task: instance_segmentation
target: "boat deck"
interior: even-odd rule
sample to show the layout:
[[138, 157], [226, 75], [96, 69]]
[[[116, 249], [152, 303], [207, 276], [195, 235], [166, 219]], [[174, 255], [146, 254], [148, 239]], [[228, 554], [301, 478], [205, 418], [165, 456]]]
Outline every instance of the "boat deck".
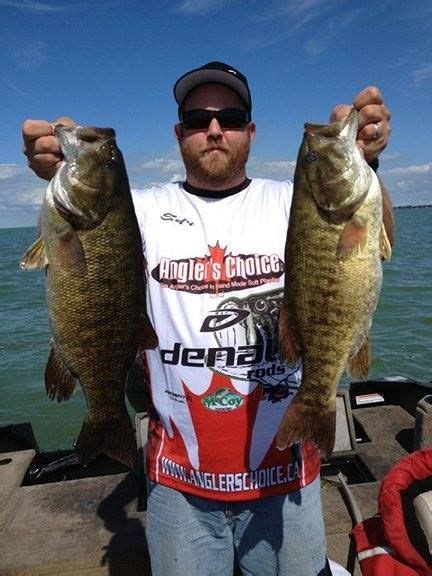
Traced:
[[[80, 477], [84, 472], [75, 470], [63, 475], [63, 480], [51, 478], [49, 483], [29, 484], [28, 470], [36, 452], [33, 448], [9, 450], [11, 445], [10, 438], [22, 434], [23, 426], [9, 430], [8, 451], [2, 446], [0, 434], [0, 576], [52, 576], [62, 574], [69, 576], [143, 576], [150, 573], [144, 532], [145, 518], [145, 497], [142, 474], [139, 470], [110, 472], [110, 465], [103, 459], [85, 474], [94, 474], [89, 477]], [[418, 400], [431, 391], [413, 384], [411, 391], [403, 390], [402, 383], [396, 396], [393, 387], [389, 399], [378, 385], [378, 394], [382, 395], [384, 401], [351, 408], [355, 436], [353, 449], [348, 454], [343, 451], [322, 467], [322, 496], [329, 557], [348, 569], [354, 575], [360, 574], [348, 534], [353, 525], [352, 512], [341, 489], [337, 474], [342, 473], [365, 519], [377, 513], [377, 497], [381, 480], [387, 471], [403, 456], [412, 450], [415, 407]], [[350, 398], [355, 398], [356, 386]]]

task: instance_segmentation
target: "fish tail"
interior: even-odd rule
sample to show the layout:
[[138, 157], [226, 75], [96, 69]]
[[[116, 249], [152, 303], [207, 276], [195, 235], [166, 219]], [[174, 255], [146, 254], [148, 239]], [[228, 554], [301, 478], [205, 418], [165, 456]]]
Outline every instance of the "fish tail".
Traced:
[[86, 419], [83, 424], [75, 446], [75, 450], [77, 454], [80, 464], [86, 465], [98, 455], [102, 453], [132, 469], [136, 466], [137, 448], [135, 434], [132, 428], [129, 417], [126, 413], [124, 416], [108, 421], [101, 423]]
[[277, 449], [282, 450], [286, 449], [290, 445], [303, 439], [312, 441], [319, 449], [326, 459], [330, 458], [333, 451], [335, 441], [336, 409], [334, 405], [327, 408], [312, 406], [305, 402], [298, 394], [289, 406], [284, 415], [278, 430], [276, 437], [276, 445]]

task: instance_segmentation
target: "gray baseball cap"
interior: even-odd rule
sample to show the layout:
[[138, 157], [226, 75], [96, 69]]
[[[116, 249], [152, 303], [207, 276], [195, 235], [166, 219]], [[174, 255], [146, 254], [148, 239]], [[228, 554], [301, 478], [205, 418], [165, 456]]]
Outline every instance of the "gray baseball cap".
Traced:
[[186, 97], [192, 89], [202, 84], [209, 83], [219, 83], [225, 85], [236, 91], [245, 103], [250, 114], [252, 107], [252, 101], [247, 79], [242, 73], [230, 65], [218, 61], [214, 61], [206, 64], [199, 68], [187, 72], [178, 79], [175, 84], [173, 90], [175, 99], [178, 104], [180, 109]]

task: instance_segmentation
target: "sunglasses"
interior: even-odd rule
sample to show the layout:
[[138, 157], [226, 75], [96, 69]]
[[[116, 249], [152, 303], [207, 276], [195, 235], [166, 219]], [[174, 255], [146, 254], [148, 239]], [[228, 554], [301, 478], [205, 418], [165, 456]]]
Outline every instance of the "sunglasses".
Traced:
[[209, 126], [213, 118], [216, 118], [221, 128], [230, 129], [243, 129], [250, 121], [250, 116], [248, 111], [242, 109], [232, 108], [228, 108], [219, 110], [196, 109], [183, 111], [181, 115], [181, 120], [183, 128], [188, 129], [207, 129]]

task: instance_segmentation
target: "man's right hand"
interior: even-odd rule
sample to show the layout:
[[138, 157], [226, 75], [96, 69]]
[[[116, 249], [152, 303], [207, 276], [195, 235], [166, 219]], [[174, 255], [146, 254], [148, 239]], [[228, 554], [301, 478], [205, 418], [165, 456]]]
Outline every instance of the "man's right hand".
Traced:
[[59, 165], [62, 161], [63, 157], [57, 137], [53, 134], [55, 125], [60, 124], [71, 126], [75, 126], [75, 122], [71, 119], [67, 117], [60, 117], [51, 123], [40, 120], [28, 120], [24, 121], [22, 126], [23, 140], [23, 152], [27, 158], [29, 167], [40, 177], [46, 180], [50, 180], [56, 172]]

